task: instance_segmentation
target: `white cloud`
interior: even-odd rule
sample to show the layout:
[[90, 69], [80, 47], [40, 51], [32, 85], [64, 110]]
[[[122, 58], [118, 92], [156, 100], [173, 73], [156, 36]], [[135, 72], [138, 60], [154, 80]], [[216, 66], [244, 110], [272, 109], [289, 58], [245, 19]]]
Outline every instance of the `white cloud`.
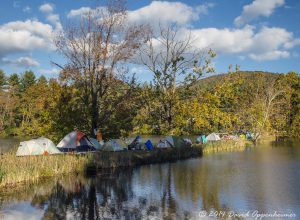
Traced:
[[85, 15], [89, 13], [89, 12], [93, 10], [89, 7], [82, 7], [78, 9], [74, 9], [70, 11], [67, 15], [68, 18], [76, 17]]
[[58, 14], [53, 13], [55, 5], [48, 3], [44, 3], [46, 4], [41, 5], [39, 9], [42, 12], [46, 14], [47, 14], [46, 18], [48, 22], [55, 26], [55, 31], [62, 31], [63, 28], [61, 22], [60, 23], [60, 18]]
[[58, 14], [51, 14], [53, 13], [50, 14], [46, 17], [47, 21], [48, 21], [55, 26], [56, 31], [61, 31], [63, 28], [61, 22], [60, 23], [60, 18]]
[[35, 20], [28, 20], [26, 21], [18, 21], [10, 22], [0, 26], [0, 58], [12, 54], [20, 52], [27, 52], [32, 51], [38, 49], [45, 50], [51, 50], [55, 48], [52, 41], [53, 29], [49, 24], [45, 24]]
[[49, 3], [44, 3], [46, 4], [41, 5], [39, 8], [40, 11], [44, 13], [52, 13], [54, 9], [54, 5]]
[[[200, 16], [208, 13], [208, 9], [213, 7], [215, 4], [209, 3], [199, 5], [195, 7], [192, 7], [180, 2], [157, 1], [153, 1], [148, 5], [133, 11], [128, 11], [128, 19], [130, 23], [146, 23], [155, 24], [153, 23], [160, 24], [158, 23], [165, 24], [174, 23], [180, 25], [185, 25], [189, 24], [194, 21], [198, 20]], [[68, 18], [71, 18], [83, 16], [96, 10], [89, 7], [82, 7], [80, 8], [71, 10], [67, 15]], [[106, 10], [103, 7], [99, 7], [98, 10]]]
[[26, 5], [23, 9], [23, 12], [30, 13], [31, 11], [31, 7], [27, 6]]
[[[235, 54], [239, 56], [245, 56], [258, 61], [269, 60], [273, 60], [281, 58], [288, 58], [290, 55], [290, 49], [300, 44], [300, 38], [294, 38], [293, 34], [282, 28], [277, 28], [263, 27], [257, 31], [253, 26], [248, 25], [240, 29], [239, 28], [231, 29], [226, 28], [222, 29], [213, 28], [193, 29], [191, 33], [194, 39], [194, 46], [200, 49], [211, 48], [215, 50], [219, 54]], [[189, 30], [183, 28], [180, 33], [182, 38], [187, 35]]]
[[156, 1], [152, 1], [151, 4], [141, 8], [134, 11], [129, 11], [128, 14], [130, 22], [137, 23], [144, 23], [144, 22], [153, 24], [154, 23], [163, 23], [161, 24], [175, 23], [179, 25], [185, 25], [190, 23], [199, 19], [200, 15], [207, 14], [209, 8], [213, 7], [213, 4], [206, 4], [200, 5], [196, 7], [192, 7], [180, 2]]
[[43, 75], [58, 75], [59, 74], [59, 70], [57, 68], [53, 68], [51, 69], [42, 69], [38, 70], [39, 73]]
[[2, 59], [2, 61], [4, 64], [8, 64], [13, 65], [19, 67], [26, 67], [24, 68], [36, 67], [40, 65], [38, 61], [30, 57], [20, 57], [20, 58], [13, 60], [5, 58]]
[[260, 16], [269, 17], [277, 7], [283, 6], [285, 2], [285, 0], [254, 0], [252, 3], [243, 7], [243, 11], [241, 15], [236, 18], [235, 17], [234, 23], [238, 26], [244, 25]]
[[286, 58], [290, 57], [290, 53], [287, 51], [282, 51], [274, 50], [276, 51], [271, 51], [264, 53], [258, 54], [254, 54], [250, 53], [249, 56], [252, 59], [258, 61], [275, 60], [282, 58]]

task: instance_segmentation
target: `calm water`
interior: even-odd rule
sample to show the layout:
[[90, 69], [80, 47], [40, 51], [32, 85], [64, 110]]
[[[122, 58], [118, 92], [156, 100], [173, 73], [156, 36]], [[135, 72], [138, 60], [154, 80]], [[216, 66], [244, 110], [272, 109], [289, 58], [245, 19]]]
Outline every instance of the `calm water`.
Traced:
[[273, 213], [274, 211], [286, 213], [293, 213], [297, 215], [296, 219], [300, 219], [300, 144], [289, 143], [264, 146], [249, 149], [243, 152], [212, 155], [197, 159], [193, 159], [172, 163], [144, 166], [130, 170], [113, 173], [107, 173], [88, 178], [79, 176], [77, 177], [67, 176], [63, 178], [53, 179], [19, 189], [14, 192], [10, 190], [0, 193], [0, 219], [101, 219], [105, 218], [112, 219], [200, 219], [199, 214], [205, 210], [209, 212], [213, 210], [240, 213], [252, 212], [256, 210], [261, 213]]

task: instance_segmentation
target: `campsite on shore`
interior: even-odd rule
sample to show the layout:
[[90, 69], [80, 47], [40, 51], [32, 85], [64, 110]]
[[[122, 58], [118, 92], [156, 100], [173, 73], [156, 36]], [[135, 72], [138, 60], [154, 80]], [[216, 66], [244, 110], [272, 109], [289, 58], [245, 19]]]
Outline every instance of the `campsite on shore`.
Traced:
[[[246, 148], [246, 135], [235, 136], [225, 135], [221, 139], [218, 134], [214, 133], [207, 136], [203, 135], [198, 136], [193, 140], [176, 136], [168, 136], [164, 138], [157, 143], [153, 144], [150, 139], [144, 141], [140, 135], [132, 139], [123, 140], [119, 139], [115, 139], [107, 141], [99, 140], [92, 138], [79, 131], [73, 131], [65, 136], [56, 146], [52, 141], [44, 137], [21, 142], [16, 152], [12, 151], [0, 155], [1, 160], [0, 167], [1, 172], [0, 187], [11, 186], [15, 186], [20, 183], [35, 181], [39, 179], [54, 176], [71, 173], [78, 173], [82, 174], [90, 172], [95, 172], [107, 169], [113, 169], [129, 167], [133, 167], [138, 165], [160, 163], [173, 162], [179, 160], [198, 157], [208, 153], [228, 150], [233, 151]], [[95, 136], [102, 138], [99, 133]], [[248, 133], [249, 143], [251, 137]], [[22, 165], [22, 170], [17, 168]]]
[[0, 32], [0, 220], [45, 220], [94, 219], [128, 220], [159, 219], [170, 220], [185, 219], [252, 219], [256, 220], [281, 219], [300, 219], [300, 34], [299, 24], [300, 1], [284, 0], [195, 1], [181, 0], [128, 1], [124, 0], [26, 0], [1, 1]]

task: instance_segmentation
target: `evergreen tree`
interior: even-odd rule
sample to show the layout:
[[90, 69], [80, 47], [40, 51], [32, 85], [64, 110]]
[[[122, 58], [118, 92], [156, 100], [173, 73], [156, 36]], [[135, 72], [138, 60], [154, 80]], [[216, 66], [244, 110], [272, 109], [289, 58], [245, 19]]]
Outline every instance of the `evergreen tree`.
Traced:
[[3, 70], [0, 70], [0, 88], [1, 90], [6, 83], [6, 78], [5, 74]]
[[23, 92], [28, 88], [36, 83], [36, 78], [34, 73], [30, 70], [31, 71], [24, 71], [26, 72], [22, 75], [21, 79], [20, 83], [21, 81], [21, 91]]

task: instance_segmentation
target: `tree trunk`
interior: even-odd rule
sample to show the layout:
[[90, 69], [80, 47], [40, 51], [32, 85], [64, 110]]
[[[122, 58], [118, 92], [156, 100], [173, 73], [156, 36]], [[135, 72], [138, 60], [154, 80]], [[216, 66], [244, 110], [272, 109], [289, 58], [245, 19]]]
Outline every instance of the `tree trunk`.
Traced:
[[97, 129], [98, 125], [99, 113], [98, 96], [98, 94], [94, 92], [92, 94], [92, 112], [91, 110], [92, 114], [91, 129], [91, 136], [95, 138], [96, 136], [94, 132], [94, 129]]

